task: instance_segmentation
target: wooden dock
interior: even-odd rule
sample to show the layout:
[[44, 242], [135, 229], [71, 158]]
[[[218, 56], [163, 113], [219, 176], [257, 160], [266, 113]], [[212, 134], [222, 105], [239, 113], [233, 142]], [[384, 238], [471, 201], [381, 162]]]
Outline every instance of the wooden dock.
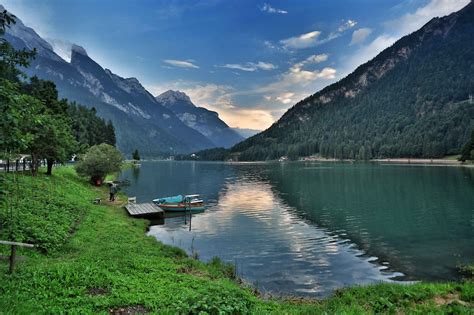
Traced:
[[151, 202], [149, 203], [143, 203], [139, 204], [135, 203], [130, 203], [126, 205], [125, 206], [125, 207], [129, 214], [130, 215], [134, 217], [146, 217], [163, 218], [164, 216], [164, 210], [155, 204]]

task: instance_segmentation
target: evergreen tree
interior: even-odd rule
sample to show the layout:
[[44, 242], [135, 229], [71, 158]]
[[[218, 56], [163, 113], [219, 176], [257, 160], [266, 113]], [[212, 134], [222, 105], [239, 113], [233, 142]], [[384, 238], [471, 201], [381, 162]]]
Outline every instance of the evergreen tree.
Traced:
[[135, 150], [132, 155], [132, 159], [136, 160], [140, 160], [140, 158], [139, 154], [138, 149], [135, 149]]
[[461, 156], [459, 160], [463, 162], [464, 162], [467, 160], [474, 160], [474, 130], [472, 130], [470, 139], [469, 139], [463, 147], [461, 151]]

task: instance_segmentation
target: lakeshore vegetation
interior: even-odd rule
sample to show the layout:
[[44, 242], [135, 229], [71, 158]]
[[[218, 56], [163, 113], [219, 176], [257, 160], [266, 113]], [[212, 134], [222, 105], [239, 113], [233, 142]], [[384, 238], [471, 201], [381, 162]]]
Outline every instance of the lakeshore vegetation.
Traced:
[[[6, 223], [0, 235], [2, 239], [12, 228], [16, 240], [36, 244], [36, 249], [23, 249], [18, 253], [26, 258], [18, 264], [15, 273], [7, 275], [7, 263], [0, 260], [0, 313], [10, 314], [43, 313], [117, 313], [128, 311], [132, 313], [231, 314], [262, 313], [287, 314], [361, 313], [452, 313], [469, 314], [474, 306], [474, 284], [472, 280], [472, 268], [464, 268], [467, 277], [465, 281], [454, 283], [383, 284], [338, 290], [328, 299], [318, 300], [263, 298], [252, 288], [244, 285], [236, 278], [233, 266], [223, 263], [217, 258], [206, 263], [190, 258], [180, 249], [164, 245], [145, 235], [147, 220], [129, 218], [119, 202], [94, 205], [91, 201], [98, 197], [106, 198], [105, 188], [91, 186], [88, 178], [79, 177], [71, 166], [57, 169], [51, 177], [41, 173], [36, 177], [18, 174], [9, 174], [6, 178], [4, 189], [8, 198], [4, 198], [14, 210], [12, 215], [1, 211], [0, 219]], [[0, 251], [4, 255], [9, 253], [4, 246]], [[20, 193], [22, 198], [14, 197]]]

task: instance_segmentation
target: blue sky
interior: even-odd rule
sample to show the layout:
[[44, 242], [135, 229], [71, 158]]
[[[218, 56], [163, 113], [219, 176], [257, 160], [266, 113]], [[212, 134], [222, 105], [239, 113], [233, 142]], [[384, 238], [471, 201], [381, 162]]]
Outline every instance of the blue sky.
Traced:
[[401, 37], [417, 29], [434, 17], [448, 14], [463, 7], [470, 0], [309, 0], [281, 1], [221, 0], [193, 1], [109, 0], [105, 1], [85, 0], [0, 0], [2, 4], [53, 44], [58, 53], [68, 59], [68, 47], [73, 43], [83, 46], [91, 57], [103, 66], [124, 77], [136, 77], [154, 96], [171, 88], [186, 92], [196, 104], [216, 111], [232, 127], [259, 129], [266, 128], [299, 100], [340, 79]]

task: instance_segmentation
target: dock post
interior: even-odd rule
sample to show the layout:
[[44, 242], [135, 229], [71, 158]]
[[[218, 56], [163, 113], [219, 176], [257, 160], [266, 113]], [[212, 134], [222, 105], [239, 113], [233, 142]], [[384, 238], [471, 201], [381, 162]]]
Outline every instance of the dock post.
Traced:
[[190, 220], [189, 227], [189, 231], [191, 231], [192, 225], [192, 212], [191, 205], [191, 201], [189, 201], [189, 211], [190, 217], [189, 222]]

